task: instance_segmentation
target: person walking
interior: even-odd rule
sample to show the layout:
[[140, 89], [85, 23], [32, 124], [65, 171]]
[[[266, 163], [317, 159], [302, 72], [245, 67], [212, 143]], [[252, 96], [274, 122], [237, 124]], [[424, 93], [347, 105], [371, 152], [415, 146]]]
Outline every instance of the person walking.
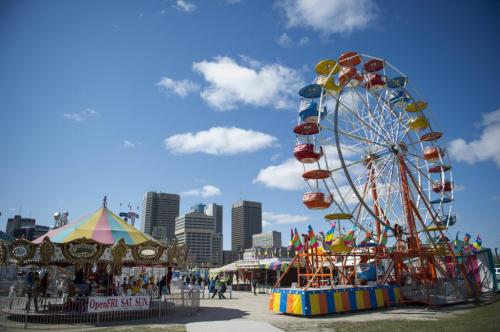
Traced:
[[257, 295], [257, 282], [255, 278], [254, 278], [252, 282], [253, 289], [254, 295]]
[[226, 291], [226, 286], [225, 282], [221, 282], [220, 289], [218, 293], [219, 299], [226, 299], [224, 295], [224, 294]]

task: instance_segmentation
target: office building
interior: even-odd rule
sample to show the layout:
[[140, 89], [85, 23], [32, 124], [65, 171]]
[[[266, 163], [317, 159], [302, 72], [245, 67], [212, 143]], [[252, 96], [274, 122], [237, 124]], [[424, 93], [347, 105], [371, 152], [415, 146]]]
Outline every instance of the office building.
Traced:
[[210, 216], [214, 218], [216, 230], [215, 230], [217, 234], [222, 234], [223, 232], [223, 206], [215, 203], [213, 203], [208, 205], [205, 209], [205, 213]]
[[169, 243], [175, 238], [175, 221], [179, 214], [180, 197], [176, 194], [163, 193], [159, 192], [148, 192], [144, 194], [140, 219], [141, 223], [141, 231], [152, 236], [159, 241]]
[[233, 204], [232, 208], [231, 245], [231, 249], [236, 252], [253, 247], [252, 246], [252, 235], [257, 234], [262, 232], [262, 208], [260, 202], [243, 201]]
[[12, 237], [14, 237], [14, 229], [23, 228], [30, 228], [35, 227], [36, 220], [31, 218], [24, 218], [19, 215], [16, 215], [12, 218], [8, 218], [6, 228], [6, 235]]
[[24, 237], [26, 240], [32, 241], [46, 233], [51, 229], [48, 226], [36, 225], [36, 220], [31, 218], [23, 218], [19, 215], [15, 215], [14, 217], [7, 220], [6, 233], [6, 237], [15, 239]]
[[205, 213], [206, 205], [201, 203], [194, 205], [190, 208], [189, 212]]
[[268, 231], [270, 232], [266, 232], [252, 235], [252, 247], [256, 248], [257, 247], [261, 247], [265, 248], [270, 247], [281, 247], [281, 232], [275, 231]]
[[176, 218], [175, 229], [175, 236], [179, 244], [185, 244], [189, 247], [188, 257], [188, 261], [193, 267], [212, 266], [220, 266], [222, 263], [222, 235], [215, 233], [215, 227], [214, 218], [203, 213], [195, 212], [190, 212]]

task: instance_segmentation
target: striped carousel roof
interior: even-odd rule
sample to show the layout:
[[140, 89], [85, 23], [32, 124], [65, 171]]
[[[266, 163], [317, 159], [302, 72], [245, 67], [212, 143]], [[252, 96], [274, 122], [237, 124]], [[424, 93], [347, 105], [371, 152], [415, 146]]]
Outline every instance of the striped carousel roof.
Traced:
[[154, 239], [148, 235], [143, 233], [127, 223], [106, 207], [102, 207], [90, 215], [61, 227], [50, 231], [43, 236], [33, 241], [33, 243], [41, 243], [44, 237], [48, 236], [53, 243], [65, 243], [80, 238], [87, 238], [103, 244], [113, 244], [118, 242], [122, 237], [127, 245], [133, 245], [142, 243], [146, 241]]

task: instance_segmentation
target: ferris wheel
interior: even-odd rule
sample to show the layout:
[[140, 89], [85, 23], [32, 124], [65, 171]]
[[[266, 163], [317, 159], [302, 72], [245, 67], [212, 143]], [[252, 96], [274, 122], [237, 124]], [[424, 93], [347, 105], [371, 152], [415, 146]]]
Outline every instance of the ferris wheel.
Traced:
[[315, 67], [316, 76], [313, 82], [298, 91], [301, 99], [297, 126], [293, 129], [298, 139], [293, 154], [304, 167], [303, 179], [307, 182], [308, 190], [303, 196], [303, 203], [308, 209], [328, 210], [325, 218], [334, 223], [341, 233], [347, 220], [355, 226], [357, 230], [373, 234], [373, 239], [378, 242], [389, 233], [389, 237], [397, 240], [403, 238], [413, 247], [423, 240], [423, 234], [436, 229], [443, 230], [455, 224], [457, 218], [453, 213], [454, 190], [451, 164], [442, 138], [443, 134], [431, 120], [430, 108], [427, 102], [420, 97], [406, 75], [384, 59], [354, 52], [345, 52], [336, 60], [329, 59], [319, 62]]

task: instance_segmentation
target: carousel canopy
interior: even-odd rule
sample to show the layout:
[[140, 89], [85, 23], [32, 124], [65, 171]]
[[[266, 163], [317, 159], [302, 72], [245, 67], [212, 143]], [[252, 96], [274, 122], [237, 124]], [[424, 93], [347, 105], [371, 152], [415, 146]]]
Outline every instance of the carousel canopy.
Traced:
[[103, 244], [114, 244], [123, 238], [127, 245], [133, 245], [142, 243], [146, 241], [154, 239], [148, 235], [143, 233], [127, 223], [106, 207], [102, 207], [90, 215], [61, 227], [50, 231], [43, 236], [33, 241], [33, 243], [41, 243], [44, 237], [48, 236], [53, 243], [65, 243], [80, 238], [87, 238]]

